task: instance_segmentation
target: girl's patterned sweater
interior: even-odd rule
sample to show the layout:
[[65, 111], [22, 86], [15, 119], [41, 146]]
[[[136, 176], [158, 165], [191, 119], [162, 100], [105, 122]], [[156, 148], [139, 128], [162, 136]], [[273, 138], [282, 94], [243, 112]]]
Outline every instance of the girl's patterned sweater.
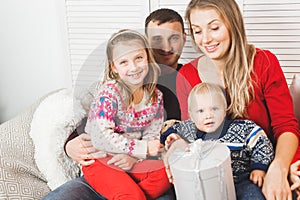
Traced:
[[115, 81], [109, 81], [102, 85], [97, 96], [92, 103], [91, 106], [85, 131], [91, 135], [93, 146], [104, 153], [102, 154], [109, 153], [114, 154], [121, 153], [125, 153], [138, 158], [146, 158], [147, 148], [147, 140], [159, 139], [160, 132], [163, 122], [163, 106], [162, 93], [156, 88], [157, 97], [157, 101], [155, 102], [146, 103], [149, 94], [145, 91], [142, 101], [138, 104], [131, 104], [127, 106], [125, 93], [121, 88], [120, 84]]
[[[274, 157], [274, 153], [272, 144], [263, 130], [253, 122], [249, 120], [232, 120], [225, 119], [221, 134], [217, 141], [224, 143], [228, 146], [231, 152], [231, 160], [233, 175], [236, 176], [249, 172], [256, 169], [267, 171], [269, 165]], [[171, 127], [161, 135], [161, 143], [163, 144], [168, 135], [172, 133], [176, 133], [186, 140], [192, 142], [198, 139], [205, 140], [206, 133], [201, 131], [197, 129], [196, 125], [191, 120], [187, 120], [176, 124]]]

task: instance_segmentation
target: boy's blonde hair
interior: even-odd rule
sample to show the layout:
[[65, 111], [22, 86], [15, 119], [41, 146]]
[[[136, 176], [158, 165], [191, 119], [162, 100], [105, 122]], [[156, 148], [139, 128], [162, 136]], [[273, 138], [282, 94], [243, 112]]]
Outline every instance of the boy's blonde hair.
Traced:
[[146, 38], [140, 33], [136, 31], [127, 29], [124, 29], [112, 35], [108, 42], [106, 50], [107, 60], [107, 65], [105, 70], [104, 81], [105, 82], [109, 80], [116, 80], [122, 87], [126, 94], [128, 101], [128, 106], [133, 100], [133, 96], [132, 92], [128, 87], [119, 77], [119, 75], [112, 70], [112, 65], [114, 61], [113, 54], [113, 48], [121, 42], [128, 42], [129, 46], [131, 41], [138, 41], [144, 48], [147, 54], [148, 64], [149, 68], [148, 73], [144, 80], [143, 87], [150, 94], [147, 103], [152, 102], [157, 102], [157, 95], [155, 91], [156, 86], [158, 77], [160, 73], [160, 68], [155, 61], [152, 51]]
[[[191, 112], [193, 111], [192, 100], [193, 99], [197, 97], [197, 95], [210, 94], [210, 95], [215, 94], [219, 96], [224, 104], [224, 107], [227, 108], [226, 94], [225, 93], [224, 89], [220, 86], [216, 84], [203, 82], [201, 83], [196, 85], [191, 91], [188, 97], [188, 111]], [[197, 99], [197, 101], [201, 101], [201, 99]]]
[[247, 117], [248, 116], [246, 108], [254, 96], [253, 81], [252, 83], [251, 75], [253, 75], [253, 62], [256, 51], [254, 46], [247, 43], [246, 32], [244, 26], [243, 17], [235, 0], [191, 0], [186, 10], [186, 19], [187, 19], [191, 36], [195, 40], [191, 26], [190, 15], [192, 10], [197, 9], [214, 9], [221, 17], [224, 21], [226, 26], [229, 31], [231, 42], [228, 52], [227, 62], [224, 71], [224, 78], [229, 98], [228, 114], [233, 118]]

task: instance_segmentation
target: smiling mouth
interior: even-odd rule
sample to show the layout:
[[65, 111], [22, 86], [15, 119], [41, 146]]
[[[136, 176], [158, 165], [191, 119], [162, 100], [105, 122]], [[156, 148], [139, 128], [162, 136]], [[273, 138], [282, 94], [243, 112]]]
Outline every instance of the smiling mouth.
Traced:
[[135, 78], [139, 77], [142, 73], [142, 71], [139, 72], [134, 74], [129, 75], [130, 77]]
[[216, 45], [205, 46], [205, 50], [209, 53], [214, 52], [218, 46], [220, 44], [216, 44]]

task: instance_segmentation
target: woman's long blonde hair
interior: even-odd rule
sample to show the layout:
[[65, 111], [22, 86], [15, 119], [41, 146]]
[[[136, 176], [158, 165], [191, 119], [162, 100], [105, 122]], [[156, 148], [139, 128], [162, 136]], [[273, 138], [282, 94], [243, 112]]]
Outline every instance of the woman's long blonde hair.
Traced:
[[247, 107], [254, 96], [253, 83], [251, 77], [253, 73], [253, 62], [256, 52], [255, 47], [247, 42], [246, 34], [244, 26], [243, 17], [235, 0], [191, 0], [186, 10], [186, 19], [188, 22], [190, 33], [193, 40], [195, 41], [191, 26], [190, 15], [192, 10], [197, 9], [214, 9], [221, 17], [224, 21], [227, 28], [230, 34], [231, 44], [228, 50], [228, 54], [224, 72], [225, 88], [226, 86], [229, 97], [228, 115], [235, 118], [247, 117]]
[[149, 45], [147, 39], [143, 35], [136, 31], [127, 29], [123, 29], [118, 32], [112, 35], [108, 42], [106, 50], [107, 60], [107, 66], [105, 72], [103, 83], [109, 80], [116, 80], [120, 84], [122, 88], [125, 92], [128, 102], [127, 100], [128, 105], [133, 102], [133, 92], [129, 88], [119, 77], [119, 75], [112, 70], [112, 65], [114, 61], [113, 52], [114, 47], [121, 42], [126, 42], [129, 46], [131, 41], [138, 41], [144, 48], [147, 54], [148, 64], [149, 67], [147, 76], [145, 77], [143, 85], [143, 89], [149, 93], [149, 98], [146, 103], [153, 102], [157, 102], [157, 93], [155, 92], [158, 76], [160, 73], [160, 69], [157, 63], [155, 62], [152, 51]]

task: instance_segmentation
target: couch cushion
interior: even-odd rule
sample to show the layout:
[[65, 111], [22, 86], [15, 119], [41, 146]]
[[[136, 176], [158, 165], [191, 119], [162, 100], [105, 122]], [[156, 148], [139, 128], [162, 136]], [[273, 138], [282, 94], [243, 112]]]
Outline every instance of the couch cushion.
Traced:
[[28, 134], [30, 130], [30, 124], [34, 112], [39, 102], [37, 102], [26, 111], [14, 118], [0, 125], [0, 199], [40, 199], [50, 191], [44, 176], [40, 172], [37, 167], [34, 160], [34, 149], [33, 142]]

